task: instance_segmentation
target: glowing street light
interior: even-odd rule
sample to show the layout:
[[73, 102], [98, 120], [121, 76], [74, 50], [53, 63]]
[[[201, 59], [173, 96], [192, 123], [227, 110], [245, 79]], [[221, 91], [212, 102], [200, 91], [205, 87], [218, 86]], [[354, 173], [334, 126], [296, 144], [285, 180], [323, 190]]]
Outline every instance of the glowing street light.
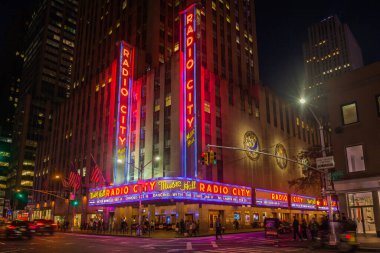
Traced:
[[306, 103], [306, 99], [304, 98], [300, 98], [299, 101], [300, 104], [305, 104]]

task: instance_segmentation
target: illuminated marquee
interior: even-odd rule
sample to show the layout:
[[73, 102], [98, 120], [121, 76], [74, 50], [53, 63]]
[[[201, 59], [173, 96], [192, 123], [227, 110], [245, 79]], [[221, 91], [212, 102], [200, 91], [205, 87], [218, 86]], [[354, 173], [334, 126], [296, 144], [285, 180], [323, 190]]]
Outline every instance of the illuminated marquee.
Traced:
[[314, 197], [291, 194], [290, 197], [291, 208], [296, 209], [302, 209], [315, 210], [317, 209], [316, 204], [316, 198]]
[[[181, 177], [177, 178], [161, 178], [145, 180], [140, 181], [141, 185], [136, 182], [99, 188], [90, 189], [89, 198], [89, 206], [99, 206], [135, 202], [139, 200], [141, 195], [143, 201], [168, 200], [174, 200], [191, 201], [213, 203], [236, 204], [247, 205], [252, 204], [252, 189], [249, 187], [225, 184], [214, 182]], [[144, 191], [140, 194], [140, 187]]]
[[[321, 211], [327, 211], [329, 210], [327, 200], [325, 199], [321, 200], [323, 199], [318, 199], [316, 203], [317, 209]], [[332, 200], [331, 204], [333, 211], [337, 211], [338, 210], [337, 207], [337, 201], [333, 200]]]
[[283, 192], [278, 192], [261, 189], [255, 189], [255, 204], [258, 206], [279, 207], [288, 208], [289, 206], [288, 198], [288, 194]]
[[[129, 160], [130, 151], [129, 153], [130, 136], [131, 110], [132, 97], [131, 95], [133, 83], [133, 73], [134, 51], [132, 47], [131, 47], [122, 40], [119, 45], [120, 49], [119, 53], [118, 72], [118, 102], [116, 110], [117, 114], [116, 128], [115, 155], [116, 160], [114, 163], [114, 182], [127, 182], [129, 173]], [[122, 180], [119, 180], [122, 176]]]
[[197, 129], [197, 116], [196, 112], [199, 101], [197, 94], [198, 87], [200, 82], [200, 64], [198, 64], [199, 46], [198, 47], [199, 36], [198, 27], [200, 20], [199, 16], [200, 14], [196, 4], [193, 4], [183, 11], [181, 13], [180, 26], [181, 30], [180, 47], [180, 62], [181, 84], [181, 131], [182, 167], [182, 176], [186, 176], [197, 177], [198, 165], [197, 161], [198, 157], [197, 150], [198, 146], [197, 137], [198, 136]]

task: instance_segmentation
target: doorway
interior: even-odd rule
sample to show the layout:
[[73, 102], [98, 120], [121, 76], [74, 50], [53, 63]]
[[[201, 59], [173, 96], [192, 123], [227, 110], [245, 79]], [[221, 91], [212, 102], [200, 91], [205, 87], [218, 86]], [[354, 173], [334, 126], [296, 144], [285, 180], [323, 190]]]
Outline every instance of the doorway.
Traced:
[[357, 232], [366, 234], [367, 233], [373, 234], [377, 232], [376, 231], [374, 216], [373, 207], [371, 206], [363, 206], [359, 207], [354, 207], [350, 208], [350, 215], [352, 219], [356, 222], [357, 226]]

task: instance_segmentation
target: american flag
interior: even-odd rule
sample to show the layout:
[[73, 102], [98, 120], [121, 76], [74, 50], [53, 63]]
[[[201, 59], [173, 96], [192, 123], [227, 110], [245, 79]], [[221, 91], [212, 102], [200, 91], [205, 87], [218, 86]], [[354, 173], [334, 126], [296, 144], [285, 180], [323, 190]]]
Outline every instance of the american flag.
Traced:
[[62, 177], [61, 180], [62, 184], [64, 188], [69, 188], [70, 186], [70, 185], [67, 179]]
[[91, 156], [91, 170], [90, 181], [96, 183], [102, 182], [103, 184], [105, 181], [105, 180], [103, 176], [100, 168], [99, 167], [96, 163], [92, 155]]
[[75, 189], [76, 190], [78, 190], [80, 186], [81, 182], [81, 177], [78, 173], [74, 168], [74, 166], [72, 162], [71, 164], [71, 168], [69, 176], [69, 185]]

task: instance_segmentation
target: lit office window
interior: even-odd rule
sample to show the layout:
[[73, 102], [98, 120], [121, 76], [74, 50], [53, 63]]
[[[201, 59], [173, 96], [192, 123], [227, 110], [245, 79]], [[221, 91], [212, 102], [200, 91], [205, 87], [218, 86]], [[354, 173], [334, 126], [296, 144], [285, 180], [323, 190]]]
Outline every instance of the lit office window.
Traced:
[[343, 120], [343, 124], [346, 125], [358, 122], [359, 121], [357, 111], [356, 101], [353, 103], [352, 103], [344, 105], [341, 107]]
[[354, 146], [346, 147], [347, 162], [348, 166], [349, 172], [352, 172], [365, 171], [365, 167], [363, 151], [363, 146], [361, 145], [358, 145]]

